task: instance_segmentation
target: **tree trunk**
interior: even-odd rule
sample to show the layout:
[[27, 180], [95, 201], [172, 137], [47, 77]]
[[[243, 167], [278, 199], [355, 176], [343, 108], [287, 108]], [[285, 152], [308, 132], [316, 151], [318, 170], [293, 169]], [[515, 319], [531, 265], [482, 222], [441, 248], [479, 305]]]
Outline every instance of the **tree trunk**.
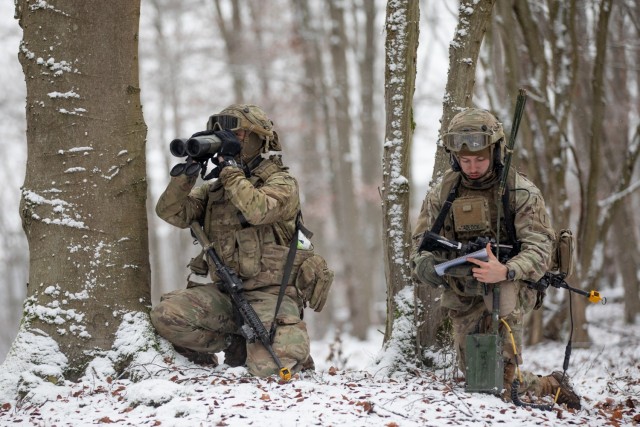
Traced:
[[[364, 8], [364, 46], [360, 48], [362, 55], [359, 61], [361, 95], [360, 102], [361, 111], [360, 116], [360, 145], [362, 177], [362, 182], [358, 195], [363, 204], [362, 208], [363, 212], [361, 224], [363, 233], [362, 238], [367, 256], [367, 268], [363, 269], [367, 275], [361, 279], [368, 286], [373, 296], [368, 299], [369, 307], [373, 306], [374, 300], [373, 295], [381, 295], [384, 290], [384, 283], [382, 279], [384, 274], [382, 250], [381, 244], [382, 236], [381, 200], [379, 191], [381, 172], [382, 141], [381, 130], [376, 119], [380, 110], [376, 101], [374, 90], [377, 86], [375, 71], [377, 67], [377, 45], [378, 40], [375, 28], [377, 10], [375, 1], [364, 0], [361, 7]], [[379, 320], [374, 318], [370, 320], [377, 324]]]
[[[628, 50], [628, 40], [636, 39], [640, 28], [626, 25], [634, 19], [629, 9], [616, 8], [612, 14], [609, 49], [610, 55], [609, 63], [614, 63], [615, 67], [609, 67], [607, 80], [617, 82], [607, 86], [607, 105], [605, 122], [616, 124], [604, 128], [606, 141], [617, 141], [617, 144], [604, 144], [608, 164], [624, 165], [622, 168], [606, 169], [607, 183], [613, 189], [622, 171], [622, 191], [626, 193], [629, 185], [634, 179], [632, 176], [639, 149], [634, 151], [632, 147], [637, 147], [640, 142], [640, 124], [633, 130], [630, 114], [634, 109], [635, 99], [631, 87], [637, 88], [640, 83], [636, 81], [634, 87], [632, 70], [637, 60]], [[625, 197], [620, 207], [611, 218], [611, 228], [608, 241], [615, 244], [607, 245], [611, 250], [606, 251], [610, 262], [605, 262], [606, 270], [602, 273], [606, 283], [615, 283], [620, 279], [624, 290], [624, 322], [628, 324], [636, 324], [636, 316], [640, 309], [640, 280], [637, 269], [640, 264], [640, 252], [637, 243], [640, 238], [640, 228], [633, 199], [630, 195]], [[626, 150], [620, 150], [620, 145], [630, 147]]]
[[[155, 13], [153, 24], [154, 31], [153, 46], [155, 59], [161, 65], [156, 76], [154, 89], [158, 95], [160, 108], [154, 121], [158, 130], [159, 138], [150, 140], [148, 148], [157, 147], [162, 156], [166, 179], [169, 179], [168, 171], [179, 160], [170, 154], [168, 147], [169, 142], [176, 137], [187, 137], [182, 128], [182, 118], [181, 77], [183, 64], [187, 63], [187, 53], [181, 48], [176, 48], [174, 43], [179, 44], [184, 38], [182, 34], [182, 25], [175, 25], [174, 32], [167, 35], [167, 27], [165, 23], [167, 19], [180, 21], [180, 8], [175, 6], [170, 8], [162, 0], [152, 0], [150, 3]], [[190, 245], [184, 233], [157, 218], [155, 211], [156, 200], [151, 197], [151, 186], [149, 186], [148, 193], [147, 213], [149, 222], [149, 231], [150, 254], [153, 302], [158, 301], [161, 295], [183, 285], [184, 279], [184, 270], [177, 268], [176, 263], [163, 262], [163, 260], [176, 258], [176, 254], [189, 253]]]
[[612, 231], [614, 236], [624, 236], [633, 234], [633, 237], [628, 239], [622, 239], [619, 255], [615, 264], [618, 268], [624, 291], [624, 322], [629, 325], [635, 324], [638, 313], [640, 313], [640, 280], [638, 277], [638, 267], [640, 264], [640, 252], [638, 249], [638, 226], [635, 227], [636, 232], [629, 228], [629, 224], [636, 223], [635, 212], [630, 208], [629, 204], [625, 204], [620, 211], [618, 218], [622, 220], [615, 221]]
[[[618, 2], [602, 0], [590, 5], [574, 0], [567, 1], [551, 0], [542, 7], [535, 0], [516, 0], [499, 6], [494, 27], [502, 28], [495, 35], [491, 56], [485, 62], [490, 70], [486, 79], [487, 84], [501, 81], [503, 75], [515, 77], [504, 79], [510, 87], [507, 92], [514, 91], [519, 81], [530, 85], [530, 99], [517, 150], [528, 175], [543, 192], [555, 229], [575, 227], [575, 218], [580, 217], [576, 234], [576, 274], [571, 280], [574, 286], [590, 290], [599, 285], [603, 274], [611, 281], [617, 275], [603, 266], [603, 241], [612, 223], [612, 217], [628, 199], [629, 173], [634, 170], [635, 145], [620, 135], [627, 134], [625, 124], [633, 115], [633, 107], [625, 107], [627, 97], [616, 92], [635, 93], [635, 89], [620, 71], [635, 67], [638, 56], [614, 47], [628, 45], [629, 41], [637, 39], [636, 10]], [[551, 290], [550, 296], [557, 295], [565, 298], [561, 308], [544, 328], [545, 336], [559, 338], [568, 312], [566, 291]], [[589, 342], [586, 325], [580, 323], [586, 320], [583, 301], [579, 301], [574, 307], [575, 340], [583, 345]], [[530, 325], [532, 343], [540, 336], [539, 314], [530, 317], [539, 323]], [[608, 242], [607, 252], [618, 258], [621, 244]], [[609, 14], [620, 18], [616, 24], [609, 24]], [[632, 62], [626, 65], [625, 57]], [[508, 71], [501, 70], [503, 63]]]
[[340, 237], [337, 244], [344, 263], [344, 276], [348, 299], [352, 335], [365, 340], [370, 323], [370, 311], [371, 301], [369, 268], [365, 264], [367, 260], [364, 243], [361, 238], [361, 227], [358, 220], [360, 217], [355, 192], [356, 181], [353, 169], [354, 156], [352, 152], [351, 139], [350, 89], [346, 49], [349, 44], [346, 34], [343, 6], [335, 0], [327, 1], [331, 21], [330, 48], [335, 82], [333, 90], [334, 118], [337, 139], [331, 147], [332, 163], [335, 169], [336, 185], [335, 190], [338, 213], [338, 232]]
[[243, 52], [243, 42], [244, 26], [241, 18], [240, 5], [238, 0], [230, 0], [232, 10], [231, 17], [225, 16], [220, 2], [222, 0], [214, 0], [214, 4], [216, 12], [216, 23], [224, 40], [230, 73], [233, 83], [233, 91], [235, 103], [240, 103], [245, 102], [246, 81], [244, 68], [246, 57]]
[[259, 79], [260, 89], [260, 99], [263, 100], [262, 106], [265, 111], [273, 111], [276, 107], [275, 103], [271, 101], [273, 99], [271, 91], [271, 79], [269, 73], [269, 63], [271, 60], [268, 47], [265, 43], [264, 38], [265, 23], [261, 12], [264, 7], [264, 0], [253, 0], [249, 2], [249, 7], [252, 23], [251, 27], [252, 31], [252, 43], [251, 56], [255, 56], [256, 66], [257, 69], [255, 71]]
[[[472, 105], [472, 100], [476, 66], [481, 44], [486, 30], [487, 24], [491, 18], [492, 8], [495, 0], [483, 0], [477, 3], [472, 0], [467, 0], [462, 2], [459, 9], [463, 15], [460, 16], [453, 41], [450, 45], [449, 54], [449, 69], [443, 106], [443, 116], [441, 122], [441, 134], [446, 130], [449, 122], [454, 115], [461, 110]], [[416, 286], [415, 296], [422, 308], [418, 313], [416, 322], [418, 326], [417, 341], [419, 351], [426, 348], [437, 345], [437, 336], [442, 323], [442, 314], [435, 302], [440, 295], [440, 291], [426, 285]], [[449, 167], [448, 155], [442, 147], [438, 147], [436, 155], [436, 162], [432, 177], [432, 182], [436, 181]]]
[[[604, 78], [606, 50], [609, 17], [611, 12], [612, 0], [603, 0], [600, 6], [596, 36], [596, 54], [594, 61], [593, 74], [591, 78], [593, 99], [591, 123], [589, 135], [589, 170], [586, 187], [586, 193], [583, 199], [578, 232], [578, 239], [580, 243], [578, 247], [579, 279], [583, 287], [596, 281], [602, 267], [596, 260], [602, 258], [596, 253], [599, 238], [607, 233], [600, 224], [599, 217], [601, 213], [596, 195], [598, 194], [598, 185], [602, 172], [601, 143], [603, 136], [605, 98]], [[591, 342], [586, 325], [586, 303], [576, 304], [574, 311], [574, 335], [575, 342], [582, 343], [586, 346]]]
[[386, 20], [385, 101], [386, 117], [385, 142], [383, 152], [383, 180], [382, 193], [385, 276], [387, 285], [387, 316], [385, 332], [385, 343], [391, 339], [396, 313], [395, 296], [406, 286], [410, 284], [409, 258], [410, 248], [410, 227], [408, 218], [410, 200], [408, 176], [410, 176], [409, 164], [411, 144], [414, 126], [412, 104], [415, 87], [417, 49], [419, 30], [419, 7], [417, 1], [391, 1], [387, 2]]
[[111, 349], [115, 333], [126, 313], [133, 311], [146, 311], [150, 303], [150, 278], [147, 237], [145, 144], [146, 128], [142, 114], [138, 76], [138, 28], [140, 1], [118, 0], [114, 2], [90, 1], [66, 3], [61, 10], [21, 0], [17, 5], [20, 25], [25, 31], [19, 54], [27, 86], [27, 129], [28, 161], [21, 203], [23, 226], [29, 243], [30, 261], [28, 294], [20, 333], [39, 330], [55, 341], [68, 360], [66, 377], [72, 379], [78, 376], [95, 351]]
[[[320, 43], [323, 37], [318, 28], [319, 24], [317, 19], [314, 23], [308, 2], [293, 0], [291, 5], [294, 11], [294, 33], [296, 37], [294, 45], [298, 47], [302, 60], [305, 78], [302, 85], [302, 94], [301, 105], [303, 121], [300, 134], [303, 146], [300, 152], [301, 168], [306, 172], [299, 176], [306, 225], [316, 233], [313, 240], [315, 248], [319, 253], [327, 255], [327, 259], [333, 269], [341, 261], [329, 248], [330, 237], [335, 236], [334, 205], [331, 199], [331, 174], [326, 163], [322, 161], [328, 151], [327, 145], [331, 137], [331, 126], [323, 125], [329, 121], [328, 89], [325, 83], [325, 70]], [[313, 316], [314, 321], [308, 324], [321, 336], [336, 329], [335, 304], [327, 304], [322, 312]], [[325, 173], [308, 173], [319, 168], [325, 168]], [[329, 297], [336, 301], [336, 286]]]
[[[576, 17], [574, 0], [564, 4], [554, 1], [548, 11], [548, 16], [541, 15], [539, 7], [532, 10], [527, 0], [519, 0], [512, 5], [501, 4], [500, 15], [495, 19], [501, 30], [502, 45], [507, 51], [506, 66], [514, 75], [508, 86], [508, 92], [515, 92], [519, 81], [527, 81], [527, 75], [543, 75], [549, 77], [540, 79], [537, 85], [530, 88], [531, 93], [527, 116], [522, 125], [516, 148], [517, 157], [526, 168], [523, 172], [535, 183], [544, 195], [553, 223], [557, 229], [570, 228], [570, 214], [571, 210], [566, 183], [568, 148], [564, 131], [568, 124], [573, 103], [578, 71], [578, 49], [574, 21]], [[532, 313], [528, 321], [528, 344], [535, 344], [543, 338], [543, 316], [541, 310]], [[513, 34], [522, 34], [523, 44], [527, 50], [529, 61], [524, 62], [520, 50], [511, 48], [522, 44], [513, 42]], [[545, 53], [545, 42], [548, 38], [553, 40], [551, 54]], [[552, 26], [552, 22], [559, 22], [563, 25]], [[522, 28], [520, 32], [514, 31], [518, 27]], [[538, 141], [545, 141], [543, 147]], [[548, 30], [551, 25], [554, 31]], [[562, 27], [562, 31], [555, 30]]]

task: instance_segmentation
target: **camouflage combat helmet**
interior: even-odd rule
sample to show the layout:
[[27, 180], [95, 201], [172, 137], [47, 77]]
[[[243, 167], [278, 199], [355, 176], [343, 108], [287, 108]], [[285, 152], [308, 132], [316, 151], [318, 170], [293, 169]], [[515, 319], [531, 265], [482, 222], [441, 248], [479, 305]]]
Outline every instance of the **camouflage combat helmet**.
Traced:
[[443, 136], [443, 143], [448, 152], [458, 153], [462, 150], [466, 151], [475, 152], [480, 151], [497, 143], [504, 140], [504, 133], [502, 125], [493, 114], [483, 109], [471, 108], [456, 114], [450, 121], [447, 131]]
[[261, 108], [252, 104], [234, 104], [227, 107], [217, 114], [210, 116], [207, 125], [207, 129], [212, 129], [216, 128], [233, 130], [242, 129], [256, 134], [265, 142], [263, 146], [263, 151], [281, 151], [282, 149], [278, 139], [278, 135], [273, 129], [273, 123]]

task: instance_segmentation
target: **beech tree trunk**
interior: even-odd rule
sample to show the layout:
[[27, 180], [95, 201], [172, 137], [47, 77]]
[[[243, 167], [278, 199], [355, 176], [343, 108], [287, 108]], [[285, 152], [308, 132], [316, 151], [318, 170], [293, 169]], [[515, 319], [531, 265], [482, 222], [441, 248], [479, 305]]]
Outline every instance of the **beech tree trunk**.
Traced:
[[150, 303], [150, 278], [147, 236], [145, 143], [146, 129], [142, 114], [138, 76], [138, 29], [140, 2], [127, 0], [67, 2], [57, 6], [20, 0], [16, 5], [19, 22], [24, 32], [19, 54], [27, 86], [27, 133], [28, 159], [20, 209], [30, 253], [29, 287], [20, 333], [37, 330], [54, 340], [69, 361], [65, 377], [72, 379], [78, 376], [95, 351], [111, 349], [115, 333], [125, 313], [147, 310]]

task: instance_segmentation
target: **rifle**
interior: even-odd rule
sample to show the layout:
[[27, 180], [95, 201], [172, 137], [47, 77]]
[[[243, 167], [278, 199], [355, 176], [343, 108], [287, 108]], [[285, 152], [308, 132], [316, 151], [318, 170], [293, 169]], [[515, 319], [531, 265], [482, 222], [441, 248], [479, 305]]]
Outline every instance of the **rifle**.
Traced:
[[527, 284], [529, 288], [545, 293], [549, 286], [552, 286], [556, 288], [563, 288], [575, 293], [582, 295], [588, 298], [591, 303], [596, 303], [602, 301], [602, 304], [606, 304], [606, 297], [602, 297], [598, 291], [593, 290], [588, 292], [571, 286], [565, 281], [566, 273], [556, 273], [546, 272], [539, 281], [535, 282], [528, 280], [523, 280]]
[[233, 304], [240, 313], [244, 322], [241, 328], [242, 333], [248, 342], [252, 343], [258, 340], [268, 351], [278, 367], [278, 373], [281, 379], [287, 381], [291, 379], [291, 373], [289, 369], [283, 366], [280, 360], [273, 349], [270, 335], [264, 325], [251, 305], [246, 299], [243, 293], [243, 285], [242, 281], [234, 270], [223, 263], [205, 234], [200, 224], [196, 220], [189, 225], [195, 237], [203, 248], [209, 258], [215, 266], [218, 276], [222, 279], [222, 283], [224, 290], [230, 297]]
[[[519, 252], [519, 243], [514, 246], [497, 244], [494, 240], [486, 237], [479, 237], [466, 244], [452, 240], [446, 238], [430, 231], [426, 231], [423, 236], [418, 251], [429, 251], [442, 250], [450, 252], [454, 251], [460, 254], [459, 257], [434, 265], [437, 275], [441, 276], [445, 274], [447, 268], [462, 264], [469, 258], [474, 258], [482, 260], [486, 260], [488, 257], [486, 250], [487, 243], [491, 244], [492, 252], [497, 256], [501, 263], [505, 263]], [[530, 288], [544, 293], [550, 285], [558, 289], [563, 288], [586, 297], [593, 303], [601, 302], [606, 304], [606, 298], [602, 297], [598, 291], [584, 291], [580, 289], [572, 287], [565, 281], [566, 273], [558, 272], [559, 273], [546, 272], [541, 279], [536, 282], [529, 280], [523, 280]]]
[[[482, 257], [482, 251], [486, 249], [487, 244], [491, 245], [492, 251], [496, 256], [500, 256], [500, 261], [504, 263], [515, 255], [519, 250], [519, 245], [504, 245], [496, 243], [495, 240], [487, 237], [479, 237], [467, 243], [463, 243], [448, 239], [431, 231], [426, 231], [423, 236], [417, 252], [426, 251], [432, 252], [437, 250], [454, 251], [461, 255], [457, 260], [460, 258], [462, 262], [452, 264], [447, 267], [463, 263], [465, 258], [470, 257], [482, 259], [488, 257], [486, 252]], [[448, 263], [456, 260], [446, 261]], [[499, 250], [504, 250], [501, 254]]]

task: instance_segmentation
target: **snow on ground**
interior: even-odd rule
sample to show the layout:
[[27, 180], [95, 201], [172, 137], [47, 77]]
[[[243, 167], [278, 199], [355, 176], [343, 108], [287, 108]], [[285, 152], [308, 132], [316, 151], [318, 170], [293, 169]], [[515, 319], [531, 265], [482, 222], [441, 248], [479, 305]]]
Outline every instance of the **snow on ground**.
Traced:
[[[340, 426], [443, 426], [447, 425], [484, 426], [496, 424], [525, 426], [542, 425], [554, 426], [571, 425], [597, 426], [639, 425], [640, 418], [640, 328], [623, 325], [619, 319], [622, 308], [618, 303], [589, 307], [590, 332], [595, 344], [589, 349], [573, 349], [569, 371], [577, 391], [583, 396], [582, 409], [578, 411], [556, 406], [552, 411], [518, 407], [490, 395], [466, 393], [462, 382], [445, 370], [436, 372], [420, 371], [388, 378], [381, 374], [385, 368], [374, 363], [382, 342], [381, 333], [374, 331], [365, 343], [344, 336], [312, 342], [312, 350], [317, 368], [315, 373], [298, 375], [286, 384], [273, 378], [261, 379], [250, 377], [244, 368], [228, 368], [224, 365], [212, 369], [192, 364], [179, 355], [174, 360], [149, 352], [132, 371], [136, 376], [146, 378], [137, 382], [111, 375], [108, 359], [96, 359], [81, 382], [55, 386], [46, 382], [32, 390], [20, 401], [0, 399], [0, 426], [80, 426], [102, 424], [121, 426]], [[526, 369], [542, 374], [561, 369], [566, 343], [545, 343], [525, 349]]]

